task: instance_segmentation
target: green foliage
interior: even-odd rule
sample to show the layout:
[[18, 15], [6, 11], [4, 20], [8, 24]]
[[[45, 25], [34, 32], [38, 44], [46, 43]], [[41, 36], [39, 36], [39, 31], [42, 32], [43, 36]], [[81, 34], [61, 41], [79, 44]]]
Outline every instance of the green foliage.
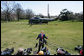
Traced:
[[58, 17], [60, 19], [58, 20], [65, 21], [69, 20], [76, 21], [83, 21], [83, 13], [81, 14], [82, 13], [77, 13], [73, 14], [73, 12], [66, 10], [68, 9], [63, 9], [60, 13]]

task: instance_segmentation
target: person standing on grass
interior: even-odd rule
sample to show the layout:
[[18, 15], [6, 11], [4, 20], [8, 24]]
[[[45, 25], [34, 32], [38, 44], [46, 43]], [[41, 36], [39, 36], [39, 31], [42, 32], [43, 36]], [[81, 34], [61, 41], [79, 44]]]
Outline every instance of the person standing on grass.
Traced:
[[41, 32], [36, 39], [36, 40], [39, 39], [39, 46], [38, 51], [39, 53], [41, 46], [43, 49], [44, 46], [44, 42], [46, 44], [47, 43], [45, 39], [45, 38], [48, 39], [48, 36], [47, 38], [43, 32], [42, 30]]

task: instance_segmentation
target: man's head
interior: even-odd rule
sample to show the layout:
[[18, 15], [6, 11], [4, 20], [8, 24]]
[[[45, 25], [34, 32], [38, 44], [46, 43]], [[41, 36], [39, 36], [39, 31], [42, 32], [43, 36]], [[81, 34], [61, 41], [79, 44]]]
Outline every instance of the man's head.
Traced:
[[25, 50], [23, 48], [19, 48], [18, 51], [20, 53], [21, 53]]
[[63, 49], [61, 48], [57, 48], [56, 51], [57, 51], [57, 55], [64, 55], [65, 53]]
[[38, 54], [39, 55], [44, 55], [44, 52], [43, 51], [39, 51]]
[[43, 29], [41, 32], [42, 33], [44, 33]]

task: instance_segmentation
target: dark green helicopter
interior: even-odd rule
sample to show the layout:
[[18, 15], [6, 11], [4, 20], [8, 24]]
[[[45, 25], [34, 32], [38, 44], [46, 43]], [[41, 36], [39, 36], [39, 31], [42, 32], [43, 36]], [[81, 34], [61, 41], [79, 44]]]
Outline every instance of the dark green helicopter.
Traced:
[[49, 21], [54, 21], [54, 19], [52, 18], [42, 18], [38, 17], [34, 17], [30, 19], [29, 20], [29, 24], [40, 24], [44, 23], [48, 24]]

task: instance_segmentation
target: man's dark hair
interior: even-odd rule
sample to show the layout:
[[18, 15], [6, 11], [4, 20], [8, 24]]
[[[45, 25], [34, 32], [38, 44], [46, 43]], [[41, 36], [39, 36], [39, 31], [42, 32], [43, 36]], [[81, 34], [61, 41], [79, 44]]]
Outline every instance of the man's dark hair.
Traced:
[[27, 52], [30, 54], [31, 54], [32, 48], [27, 48]]
[[79, 53], [82, 48], [83, 50], [83, 46], [79, 45], [77, 45], [74, 49], [75, 51], [76, 49]]

